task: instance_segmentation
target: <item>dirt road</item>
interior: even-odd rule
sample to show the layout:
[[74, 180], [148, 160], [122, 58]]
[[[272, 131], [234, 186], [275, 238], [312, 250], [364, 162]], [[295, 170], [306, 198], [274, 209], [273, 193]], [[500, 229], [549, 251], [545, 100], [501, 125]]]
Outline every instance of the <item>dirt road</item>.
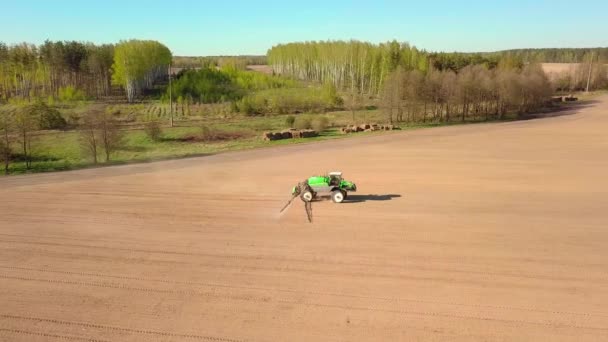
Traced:
[[[608, 341], [608, 96], [602, 96], [595, 103], [563, 116], [509, 123], [456, 126], [155, 163], [0, 179], [0, 341], [11, 341], [457, 341]], [[339, 169], [358, 185], [360, 191], [346, 203], [315, 202], [313, 224], [307, 223], [302, 203], [298, 201], [283, 215], [277, 214], [295, 183], [311, 174]]]

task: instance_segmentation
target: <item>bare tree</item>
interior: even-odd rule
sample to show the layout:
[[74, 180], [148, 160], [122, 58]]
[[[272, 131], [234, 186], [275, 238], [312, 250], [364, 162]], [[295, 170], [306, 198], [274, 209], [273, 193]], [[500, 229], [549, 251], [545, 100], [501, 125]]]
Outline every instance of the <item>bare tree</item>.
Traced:
[[124, 137], [123, 133], [120, 129], [118, 124], [115, 120], [110, 113], [104, 112], [100, 117], [99, 125], [100, 135], [100, 140], [103, 145], [105, 153], [106, 158], [106, 162], [110, 161], [110, 156], [115, 152], [122, 146]]
[[36, 118], [29, 109], [28, 107], [24, 107], [15, 111], [15, 114], [14, 118], [15, 126], [20, 135], [23, 149], [23, 157], [26, 163], [26, 169], [29, 169], [31, 166], [31, 144], [33, 137], [33, 131], [37, 129], [37, 122]]
[[433, 104], [432, 114], [435, 121], [440, 116], [441, 105], [443, 101], [442, 93], [443, 73], [435, 70], [431, 70], [427, 75], [426, 88], [429, 99]]
[[412, 121], [415, 122], [420, 113], [421, 106], [420, 103], [425, 101], [426, 92], [424, 76], [419, 70], [414, 70], [404, 74], [404, 77], [407, 78], [406, 86], [404, 90], [406, 94], [405, 98], [408, 106], [408, 121]]
[[348, 107], [350, 110], [352, 114], [352, 120], [353, 124], [356, 124], [356, 120], [355, 116], [356, 110], [360, 108], [362, 104], [363, 100], [362, 98], [363, 96], [357, 87], [351, 87], [348, 100]]
[[450, 122], [451, 104], [454, 100], [454, 98], [456, 91], [456, 75], [453, 71], [449, 70], [450, 71], [444, 71], [442, 74], [441, 90], [440, 90], [442, 98], [444, 99], [445, 105], [445, 121]]
[[397, 120], [401, 121], [402, 109], [406, 108], [408, 121], [426, 121], [430, 112], [433, 120], [442, 120], [445, 112], [445, 121], [449, 122], [452, 114], [460, 114], [461, 121], [470, 120], [489, 120], [491, 114], [501, 120], [509, 110], [520, 115], [540, 109], [546, 102], [552, 91], [551, 85], [539, 65], [530, 64], [520, 68], [505, 68], [489, 69], [483, 65], [470, 65], [460, 69], [457, 74], [451, 71], [430, 71], [425, 74], [417, 70], [403, 72], [398, 68], [386, 76], [382, 91], [382, 106], [390, 121], [392, 121], [394, 113], [397, 112]]
[[2, 135], [0, 142], [0, 159], [4, 164], [5, 174], [9, 174], [9, 168], [11, 157], [11, 131], [13, 127], [12, 118], [11, 113], [7, 111], [0, 111], [0, 128]]
[[388, 118], [388, 120], [392, 125], [393, 121], [394, 110], [399, 108], [399, 104], [401, 100], [402, 92], [401, 86], [403, 77], [399, 68], [395, 72], [388, 74], [385, 80], [384, 85], [382, 92], [382, 98], [381, 105]]
[[99, 119], [100, 113], [95, 111], [90, 111], [84, 115], [80, 129], [80, 142], [83, 150], [91, 156], [94, 164], [97, 164], [98, 162], [97, 156], [100, 143], [98, 135], [99, 123]]

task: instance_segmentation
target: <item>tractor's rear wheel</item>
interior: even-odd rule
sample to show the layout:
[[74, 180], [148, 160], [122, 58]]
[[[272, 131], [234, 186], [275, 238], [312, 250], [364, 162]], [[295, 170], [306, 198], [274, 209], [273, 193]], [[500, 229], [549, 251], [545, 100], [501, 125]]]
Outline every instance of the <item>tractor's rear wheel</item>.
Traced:
[[301, 199], [305, 202], [310, 202], [312, 201], [314, 196], [312, 192], [308, 191], [304, 191], [301, 195]]
[[331, 193], [331, 198], [334, 203], [342, 203], [345, 198], [345, 192], [344, 192], [340, 190], [336, 190]]

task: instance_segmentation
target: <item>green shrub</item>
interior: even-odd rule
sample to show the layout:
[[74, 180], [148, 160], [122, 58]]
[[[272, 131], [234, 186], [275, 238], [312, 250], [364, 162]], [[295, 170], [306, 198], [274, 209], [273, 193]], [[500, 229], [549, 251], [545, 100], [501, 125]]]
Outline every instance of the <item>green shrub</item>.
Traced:
[[57, 109], [48, 105], [44, 102], [38, 102], [28, 107], [29, 114], [37, 118], [38, 122], [38, 127], [41, 129], [64, 129], [67, 125], [67, 121], [65, 120]]
[[287, 116], [285, 121], [286, 125], [290, 128], [294, 128], [295, 118], [293, 115], [288, 115], [290, 116]]
[[260, 113], [256, 113], [256, 106], [254, 106], [253, 101], [254, 97], [246, 97], [239, 101], [236, 105], [236, 109], [237, 107], [238, 111], [244, 113], [248, 115], [253, 115], [258, 114]]
[[183, 99], [190, 98], [198, 102], [205, 103], [214, 103], [222, 101], [240, 99], [243, 94], [243, 90], [233, 81], [229, 75], [221, 71], [210, 68], [205, 68], [198, 70], [187, 70], [180, 73], [172, 86], [173, 96], [178, 99], [178, 104], [181, 104]]
[[305, 88], [283, 88], [263, 90], [247, 96], [242, 99], [238, 102], [238, 107], [240, 112], [250, 115], [265, 114], [294, 114], [306, 112], [323, 112], [328, 109], [334, 108], [336, 104], [325, 95], [325, 91], [321, 88], [317, 87], [309, 87]]
[[153, 121], [149, 122], [145, 125], [144, 130], [146, 134], [150, 140], [155, 141], [160, 141], [162, 136], [162, 130], [161, 126], [158, 121]]
[[324, 99], [326, 103], [332, 106], [342, 106], [343, 104], [343, 100], [338, 94], [336, 87], [330, 82], [326, 82], [323, 86], [323, 93]]
[[65, 102], [70, 102], [81, 101], [86, 100], [86, 97], [83, 91], [77, 89], [72, 86], [66, 86], [68, 87], [63, 87], [59, 88], [58, 93], [58, 97], [60, 101]]
[[310, 116], [298, 116], [295, 120], [294, 127], [297, 129], [311, 129], [312, 127], [312, 120]]
[[327, 128], [329, 124], [329, 120], [327, 117], [323, 116], [317, 116], [312, 122], [312, 128], [318, 132], [322, 132], [323, 131]]

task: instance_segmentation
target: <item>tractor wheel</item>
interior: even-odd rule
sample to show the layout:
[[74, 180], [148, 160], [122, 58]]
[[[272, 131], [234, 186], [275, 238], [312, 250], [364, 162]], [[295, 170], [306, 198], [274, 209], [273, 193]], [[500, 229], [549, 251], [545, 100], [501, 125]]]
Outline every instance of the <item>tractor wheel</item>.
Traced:
[[340, 203], [344, 200], [345, 196], [344, 192], [339, 190], [336, 190], [331, 193], [331, 198], [334, 203]]
[[314, 196], [312, 192], [308, 191], [306, 191], [301, 194], [301, 199], [305, 202], [310, 202], [312, 201]]

